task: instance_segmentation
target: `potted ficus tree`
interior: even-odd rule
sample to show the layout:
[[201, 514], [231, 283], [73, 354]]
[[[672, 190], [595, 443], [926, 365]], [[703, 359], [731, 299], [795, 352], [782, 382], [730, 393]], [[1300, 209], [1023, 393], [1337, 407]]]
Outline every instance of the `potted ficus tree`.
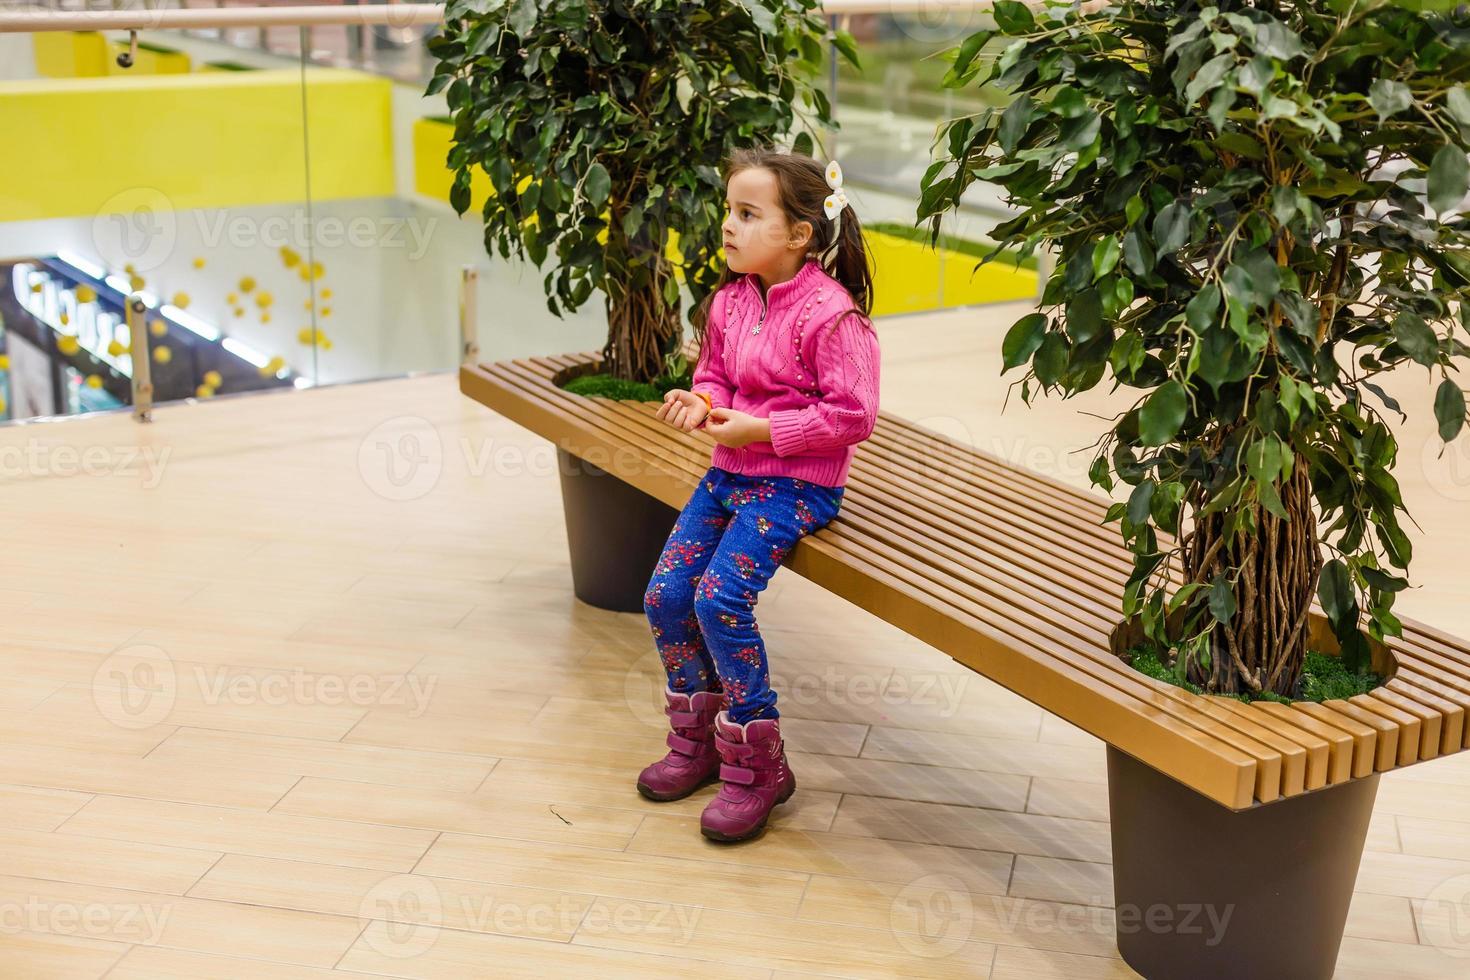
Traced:
[[[835, 127], [826, 95], [814, 84], [829, 44], [856, 65], [854, 42], [846, 32], [828, 30], [817, 0], [713, 0], [699, 4], [671, 0], [450, 0], [443, 35], [428, 43], [438, 62], [428, 93], [445, 92], [455, 126], [447, 163], [455, 173], [450, 202], [461, 215], [469, 208], [471, 172], [484, 170], [494, 188], [482, 207], [485, 249], [504, 258], [528, 258], [545, 271], [544, 286], [552, 314], [576, 310], [599, 293], [606, 304], [609, 331], [597, 373], [569, 380], [568, 389], [582, 394], [657, 400], [672, 386], [687, 387], [690, 366], [682, 355], [683, 301], [693, 310], [717, 283], [725, 200], [721, 164], [732, 148], [793, 138], [794, 149], [811, 152], [811, 131]], [[578, 597], [606, 608], [641, 610], [643, 589], [673, 520], [673, 511], [615, 480], [585, 479], [603, 472], [562, 457], [563, 489]]]
[[[1377, 641], [1399, 632], [1393, 598], [1406, 587], [1411, 552], [1400, 489], [1392, 474], [1398, 446], [1384, 415], [1401, 409], [1374, 379], [1401, 367], [1429, 373], [1440, 437], [1453, 440], [1465, 426], [1466, 402], [1456, 362], [1469, 352], [1470, 222], [1460, 210], [1470, 181], [1470, 17], [1465, 6], [1437, 11], [1381, 0], [1172, 2], [1129, 0], [1042, 10], [997, 0], [994, 31], [976, 33], [952, 50], [947, 86], [997, 84], [1012, 95], [1008, 105], [946, 123], [923, 183], [918, 215], [938, 234], [942, 217], [975, 180], [999, 185], [1018, 214], [991, 234], [1001, 246], [1053, 249], [1057, 262], [1038, 309], [1015, 322], [1003, 340], [1003, 372], [1025, 367], [1020, 393], [1074, 395], [1110, 379], [1139, 394], [1102, 437], [1090, 477], [1098, 487], [1132, 489], [1110, 512], [1135, 562], [1122, 599], [1124, 654], [1139, 668], [1207, 695], [1292, 700], [1307, 694], [1311, 659], [1371, 684]], [[1201, 902], [1266, 902], [1277, 928], [1229, 935], [1213, 950], [1175, 930], [1139, 930], [1118, 940], [1126, 958], [1147, 976], [1331, 975], [1372, 796], [1331, 806], [1305, 800], [1348, 790], [1334, 788], [1238, 815], [1217, 806], [1160, 838], [1137, 840], [1114, 821], [1115, 884], [1119, 904], [1147, 905], [1163, 880], [1194, 873], [1201, 851], [1237, 855], [1249, 879], [1221, 880], [1219, 860], [1193, 884]], [[1120, 786], [1110, 758], [1111, 790], [1171, 806], [1167, 790], [1145, 780]], [[1294, 973], [1275, 957], [1304, 948], [1315, 965]], [[1331, 630], [1314, 630], [1313, 598], [1319, 599]], [[1266, 856], [1288, 846], [1282, 868]]]

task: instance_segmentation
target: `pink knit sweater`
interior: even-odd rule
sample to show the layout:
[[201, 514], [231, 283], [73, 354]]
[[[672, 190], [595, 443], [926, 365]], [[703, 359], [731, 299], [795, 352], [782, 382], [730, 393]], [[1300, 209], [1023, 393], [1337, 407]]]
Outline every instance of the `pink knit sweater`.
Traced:
[[733, 448], [715, 444], [711, 465], [740, 474], [789, 476], [830, 487], [844, 486], [857, 445], [872, 433], [878, 414], [880, 352], [875, 330], [861, 313], [845, 317], [832, 329], [840, 313], [856, 307], [846, 289], [813, 260], [808, 260], [793, 279], [771, 286], [763, 299], [755, 276], [748, 274], [720, 289], [711, 303], [705, 337], [690, 389], [708, 395], [713, 407], [725, 407], [770, 420], [771, 439]]

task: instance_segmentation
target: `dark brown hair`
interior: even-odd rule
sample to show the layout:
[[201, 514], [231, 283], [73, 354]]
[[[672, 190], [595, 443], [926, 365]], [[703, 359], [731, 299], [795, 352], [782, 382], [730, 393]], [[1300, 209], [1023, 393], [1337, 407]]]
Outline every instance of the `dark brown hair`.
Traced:
[[[807, 258], [819, 258], [833, 243], [833, 222], [825, 215], [824, 202], [831, 190], [826, 181], [826, 168], [811, 156], [767, 147], [735, 149], [726, 160], [724, 178], [727, 183], [736, 174], [747, 169], [764, 168], [775, 174], [778, 190], [778, 202], [790, 224], [806, 220], [814, 228]], [[873, 294], [873, 264], [865, 246], [859, 219], [849, 203], [841, 212], [840, 235], [829, 274], [844, 286], [856, 305], [855, 311], [866, 319], [871, 313]], [[692, 314], [691, 319], [701, 350], [710, 306], [720, 289], [741, 277], [726, 265], [717, 285]], [[833, 327], [844, 317], [834, 319]]]

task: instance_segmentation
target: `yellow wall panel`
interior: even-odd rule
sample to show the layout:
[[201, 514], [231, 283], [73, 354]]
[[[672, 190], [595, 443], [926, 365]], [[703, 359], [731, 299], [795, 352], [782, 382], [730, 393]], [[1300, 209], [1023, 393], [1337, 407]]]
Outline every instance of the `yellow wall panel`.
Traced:
[[37, 73], [46, 78], [98, 77], [106, 74], [107, 40], [100, 32], [69, 32], [47, 31], [32, 33], [33, 55]]
[[[0, 190], [0, 221], [95, 215], [131, 209], [140, 192], [175, 209], [229, 207], [303, 200], [305, 195], [302, 96], [297, 69], [6, 82], [0, 85], [0, 130], [27, 152], [11, 154]], [[316, 200], [391, 196], [395, 193], [392, 156], [391, 81], [351, 70], [307, 69], [312, 194]]]
[[[922, 311], [945, 307], [1034, 298], [1039, 283], [1034, 270], [1018, 269], [999, 258], [974, 271], [979, 258], [947, 249], [937, 252], [925, 244], [878, 232], [864, 233], [876, 266], [874, 314], [881, 315]], [[447, 203], [453, 175], [445, 163], [454, 126], [443, 121], [425, 118], [414, 123], [414, 187], [419, 193]], [[472, 171], [472, 214], [478, 214], [491, 189], [488, 177], [480, 168]], [[677, 233], [670, 232], [669, 257], [678, 262]]]

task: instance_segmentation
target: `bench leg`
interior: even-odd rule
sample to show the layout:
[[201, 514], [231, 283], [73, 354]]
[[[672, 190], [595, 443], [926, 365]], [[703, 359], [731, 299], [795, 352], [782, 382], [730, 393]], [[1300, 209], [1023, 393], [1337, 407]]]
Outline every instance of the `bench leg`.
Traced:
[[618, 612], [644, 612], [643, 598], [656, 564], [679, 512], [600, 468], [557, 447], [557, 453], [575, 596], [590, 605]]
[[1107, 750], [1118, 948], [1126, 963], [1149, 980], [1236, 980], [1247, 977], [1329, 980], [1333, 975], [1378, 786], [1379, 774], [1241, 811], [1227, 809], [1110, 745]]

